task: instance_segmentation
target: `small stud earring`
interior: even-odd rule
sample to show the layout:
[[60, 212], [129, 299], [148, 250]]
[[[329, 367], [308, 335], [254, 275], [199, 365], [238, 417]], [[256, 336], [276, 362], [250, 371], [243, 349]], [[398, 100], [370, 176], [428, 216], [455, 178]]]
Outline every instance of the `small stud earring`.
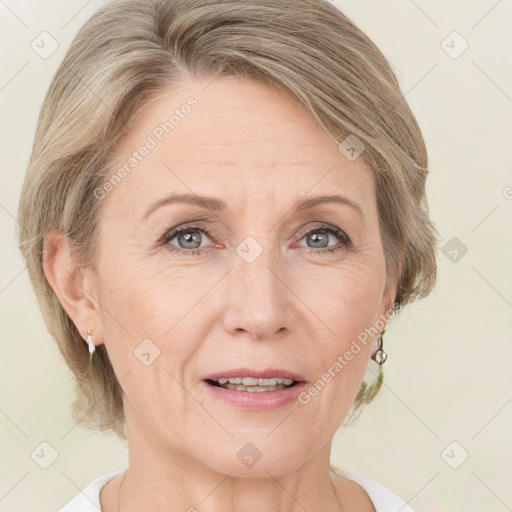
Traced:
[[385, 331], [384, 329], [383, 332], [382, 330], [378, 339], [378, 346], [376, 351], [372, 354], [371, 359], [375, 361], [377, 364], [382, 365], [387, 359], [388, 355], [383, 348], [383, 335]]
[[95, 351], [95, 347], [96, 348], [92, 338], [92, 332], [90, 329], [88, 332], [87, 338], [86, 342], [87, 341], [89, 348], [89, 353], [91, 354]]

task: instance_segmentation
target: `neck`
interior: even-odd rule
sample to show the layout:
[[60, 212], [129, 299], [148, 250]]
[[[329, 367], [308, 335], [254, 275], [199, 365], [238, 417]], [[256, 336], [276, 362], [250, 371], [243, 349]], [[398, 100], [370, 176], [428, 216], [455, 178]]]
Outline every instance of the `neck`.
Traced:
[[133, 512], [143, 510], [151, 510], [155, 512], [174, 510], [186, 510], [190, 512], [233, 512], [237, 511], [252, 512], [264, 510], [271, 512], [304, 512], [340, 512], [344, 511], [332, 482], [331, 474], [315, 473], [309, 482], [305, 475], [309, 473], [303, 471], [281, 476], [271, 475], [259, 478], [235, 477], [208, 468], [193, 470], [194, 464], [180, 470], [176, 468], [174, 477], [168, 479], [158, 478], [130, 465], [119, 485], [116, 512]]

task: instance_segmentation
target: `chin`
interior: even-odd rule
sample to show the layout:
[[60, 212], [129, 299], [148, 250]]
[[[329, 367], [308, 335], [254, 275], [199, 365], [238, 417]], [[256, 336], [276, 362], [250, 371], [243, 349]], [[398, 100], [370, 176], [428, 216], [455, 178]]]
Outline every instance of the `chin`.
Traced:
[[261, 477], [265, 478], [282, 476], [298, 470], [305, 463], [304, 450], [296, 448], [301, 444], [290, 446], [288, 450], [278, 449], [277, 443], [273, 443], [267, 439], [261, 443], [253, 437], [253, 441], [232, 442], [233, 449], [227, 448], [225, 443], [222, 452], [211, 450], [211, 457], [203, 461], [205, 465], [218, 472], [235, 477]]

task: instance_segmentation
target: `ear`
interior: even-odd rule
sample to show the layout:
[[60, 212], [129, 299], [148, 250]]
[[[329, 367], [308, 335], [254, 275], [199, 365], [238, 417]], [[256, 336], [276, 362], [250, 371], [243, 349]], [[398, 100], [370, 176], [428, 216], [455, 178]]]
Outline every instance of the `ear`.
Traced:
[[84, 268], [78, 267], [72, 253], [70, 239], [54, 228], [45, 237], [43, 252], [43, 267], [46, 278], [62, 306], [77, 328], [84, 340], [87, 338], [87, 333], [91, 329], [95, 345], [103, 343], [101, 330], [98, 324], [100, 316], [94, 283], [94, 273], [90, 267]]
[[383, 294], [383, 302], [382, 315], [386, 315], [389, 314], [394, 304], [399, 281], [400, 280], [402, 265], [402, 261], [400, 261], [397, 266], [396, 275], [392, 276], [388, 276], [385, 290]]

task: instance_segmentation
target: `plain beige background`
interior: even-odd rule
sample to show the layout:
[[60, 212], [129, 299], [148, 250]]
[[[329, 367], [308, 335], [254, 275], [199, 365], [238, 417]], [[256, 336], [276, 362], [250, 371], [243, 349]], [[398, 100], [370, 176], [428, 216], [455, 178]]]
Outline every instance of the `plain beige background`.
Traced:
[[[389, 59], [423, 131], [429, 151], [431, 170], [427, 188], [432, 217], [443, 237], [438, 257], [439, 272], [437, 288], [429, 297], [408, 307], [386, 330], [385, 385], [376, 400], [365, 410], [355, 426], [338, 432], [333, 445], [332, 462], [378, 480], [409, 502], [416, 512], [456, 511], [489, 512], [512, 510], [511, 469], [512, 386], [510, 321], [512, 317], [512, 170], [510, 160], [512, 108], [511, 37], [512, 6], [510, 1], [340, 0], [335, 3], [371, 37]], [[15, 237], [17, 207], [40, 105], [54, 72], [78, 29], [103, 2], [80, 0], [37, 2], [33, 0], [0, 0], [0, 106], [1, 110], [0, 231], [0, 319], [2, 343], [0, 401], [1, 466], [0, 471], [0, 511], [56, 511], [97, 476], [126, 467], [127, 447], [115, 438], [76, 427], [68, 408], [73, 394], [73, 380], [42, 320]]]

